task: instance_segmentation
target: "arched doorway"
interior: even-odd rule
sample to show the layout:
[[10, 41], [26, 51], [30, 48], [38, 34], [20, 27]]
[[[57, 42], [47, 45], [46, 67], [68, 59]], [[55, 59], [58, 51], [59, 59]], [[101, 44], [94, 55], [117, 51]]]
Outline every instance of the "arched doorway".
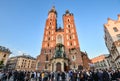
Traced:
[[61, 71], [61, 63], [59, 61], [56, 65], [56, 71]]
[[64, 71], [67, 71], [67, 67], [65, 62], [64, 65]]

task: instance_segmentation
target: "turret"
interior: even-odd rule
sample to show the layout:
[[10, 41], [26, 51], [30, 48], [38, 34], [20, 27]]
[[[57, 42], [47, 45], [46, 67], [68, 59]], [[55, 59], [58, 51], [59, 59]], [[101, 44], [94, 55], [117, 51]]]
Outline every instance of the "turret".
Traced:
[[53, 8], [48, 12], [48, 17], [50, 18], [55, 17], [56, 19], [57, 15], [57, 12], [55, 8], [55, 6], [51, 7]]

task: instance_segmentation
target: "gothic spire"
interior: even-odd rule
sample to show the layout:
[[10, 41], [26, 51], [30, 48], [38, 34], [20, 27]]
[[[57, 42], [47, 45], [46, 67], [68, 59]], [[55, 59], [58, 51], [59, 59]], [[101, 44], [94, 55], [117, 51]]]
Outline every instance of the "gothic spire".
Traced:
[[57, 10], [56, 12], [55, 6], [52, 6], [51, 11], [50, 9], [49, 13], [54, 12], [57, 16]]

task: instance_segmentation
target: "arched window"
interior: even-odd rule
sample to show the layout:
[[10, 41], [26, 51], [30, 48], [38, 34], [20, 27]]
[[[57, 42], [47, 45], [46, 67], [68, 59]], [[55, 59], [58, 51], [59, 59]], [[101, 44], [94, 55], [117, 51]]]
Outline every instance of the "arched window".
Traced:
[[70, 28], [70, 25], [68, 25], [68, 28]]
[[45, 64], [45, 69], [47, 69], [47, 64]]
[[71, 35], [70, 38], [71, 39], [72, 39]]
[[50, 36], [50, 32], [49, 30], [49, 34]]
[[49, 20], [52, 21], [52, 19]]
[[50, 48], [50, 52], [51, 54], [51, 50]]
[[68, 22], [70, 22], [70, 19], [68, 17]]
[[76, 60], [76, 56], [72, 55], [74, 56], [71, 56], [72, 60], [75, 61]]
[[72, 42], [70, 44], [72, 47]]
[[48, 46], [49, 48], [49, 44], [48, 42]]
[[50, 21], [50, 26], [52, 24]]
[[46, 61], [48, 61], [48, 55], [46, 55]]
[[50, 37], [48, 37], [48, 40], [50, 40]]
[[62, 35], [58, 35], [57, 38], [57, 43], [61, 43], [62, 44], [63, 43], [62, 39]]

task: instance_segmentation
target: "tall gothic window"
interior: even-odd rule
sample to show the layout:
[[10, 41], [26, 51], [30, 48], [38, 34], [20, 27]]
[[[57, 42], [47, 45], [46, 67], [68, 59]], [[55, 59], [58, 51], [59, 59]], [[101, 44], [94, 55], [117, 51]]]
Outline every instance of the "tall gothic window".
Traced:
[[48, 40], [50, 40], [50, 37], [48, 37]]
[[70, 44], [72, 47], [72, 42]]
[[50, 21], [50, 26], [52, 24]]
[[48, 61], [48, 55], [46, 55], [46, 61]]
[[47, 64], [45, 64], [45, 69], [47, 69]]
[[70, 28], [70, 25], [68, 25], [68, 28]]
[[50, 32], [49, 30], [49, 34], [50, 36]]
[[48, 46], [49, 48], [49, 44], [48, 42]]
[[68, 22], [70, 22], [70, 19], [68, 17]]
[[51, 50], [50, 48], [50, 52], [51, 54]]
[[57, 43], [62, 43], [60, 44], [64, 43], [62, 41], [62, 35], [58, 35], [57, 38]]
[[71, 35], [70, 38], [71, 39], [72, 39]]

